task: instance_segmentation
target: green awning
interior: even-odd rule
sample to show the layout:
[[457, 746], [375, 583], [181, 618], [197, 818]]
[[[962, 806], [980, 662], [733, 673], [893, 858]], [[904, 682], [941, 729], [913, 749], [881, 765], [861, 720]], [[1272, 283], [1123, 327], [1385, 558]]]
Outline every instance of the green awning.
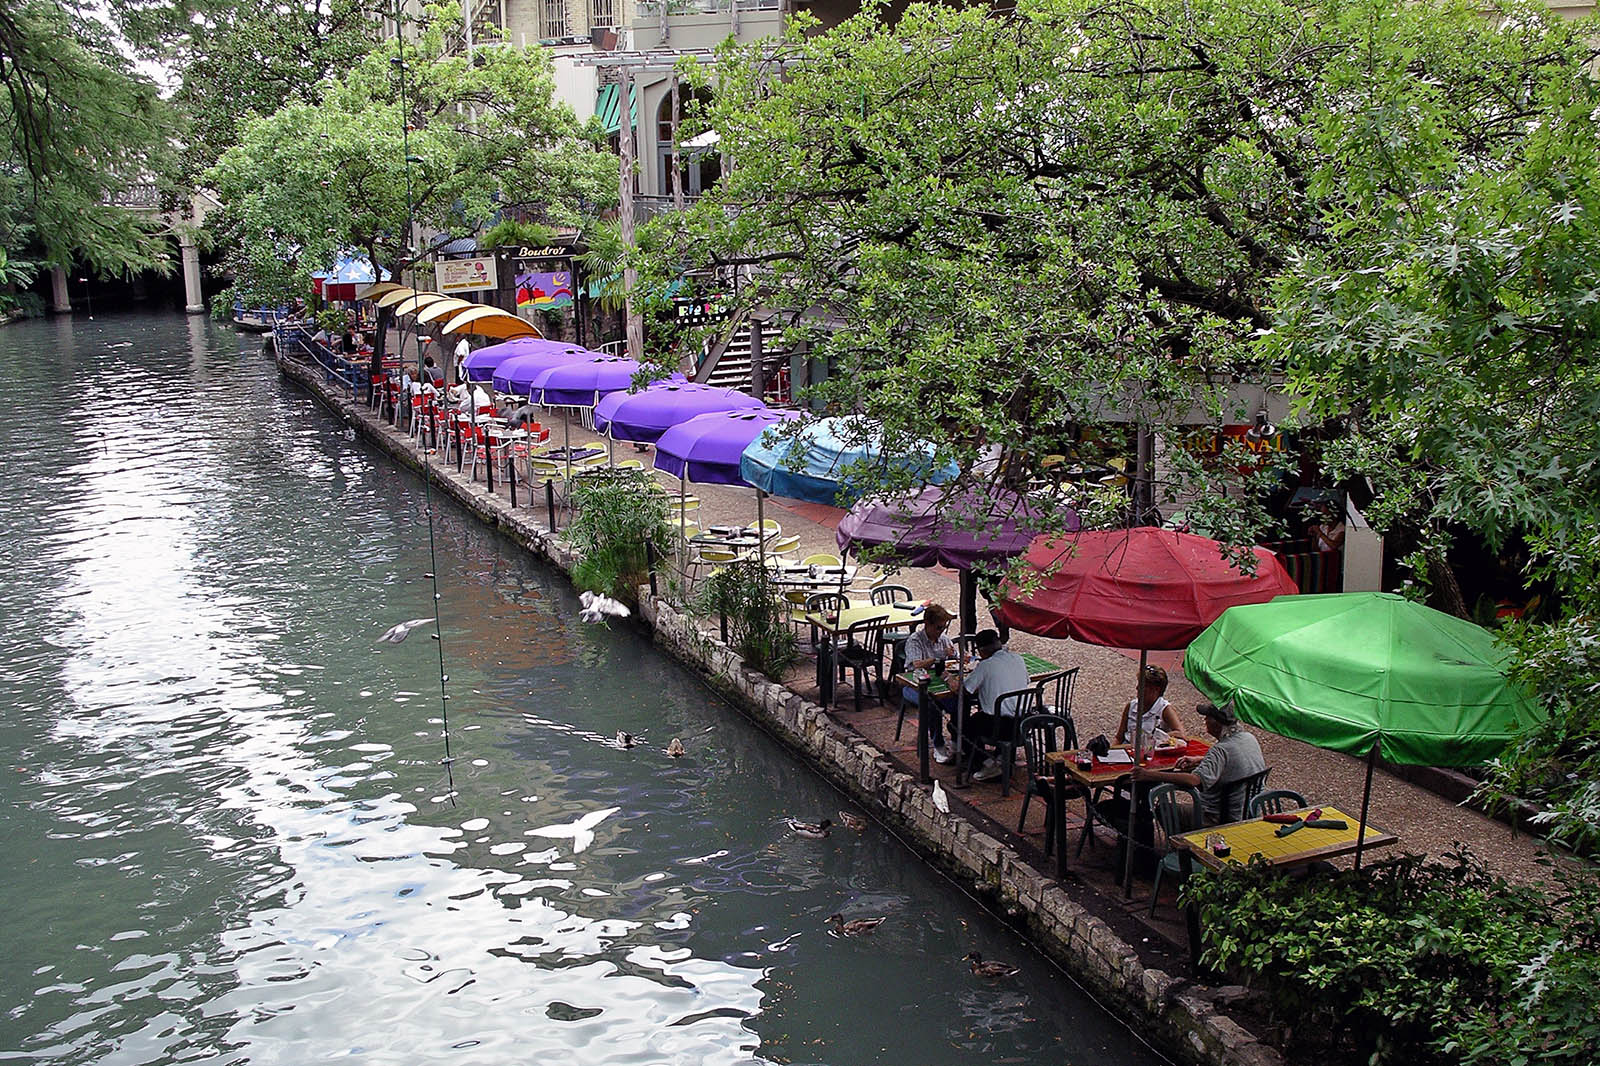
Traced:
[[[620, 86], [615, 83], [600, 86], [597, 95], [595, 112], [607, 133], [618, 133], [620, 129], [619, 101], [620, 95]], [[630, 127], [637, 128], [638, 110], [638, 86], [633, 84], [630, 88]]]

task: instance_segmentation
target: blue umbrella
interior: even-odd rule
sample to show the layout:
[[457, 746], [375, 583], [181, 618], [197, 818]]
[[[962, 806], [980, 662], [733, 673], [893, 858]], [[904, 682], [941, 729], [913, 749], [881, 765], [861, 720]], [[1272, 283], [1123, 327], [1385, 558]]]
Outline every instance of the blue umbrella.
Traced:
[[857, 494], [845, 482], [853, 470], [878, 465], [900, 468], [927, 484], [940, 484], [955, 478], [958, 472], [953, 462], [936, 468], [932, 443], [920, 442], [909, 455], [887, 457], [882, 454], [880, 431], [862, 418], [824, 418], [805, 427], [797, 440], [781, 438], [771, 429], [754, 440], [742, 453], [739, 472], [744, 481], [768, 494], [817, 503], [848, 506]]

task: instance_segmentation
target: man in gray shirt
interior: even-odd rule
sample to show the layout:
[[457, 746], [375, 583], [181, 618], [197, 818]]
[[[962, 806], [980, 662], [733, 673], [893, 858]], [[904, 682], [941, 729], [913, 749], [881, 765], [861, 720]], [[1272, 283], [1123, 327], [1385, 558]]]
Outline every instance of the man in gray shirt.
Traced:
[[[1031, 687], [1032, 683], [1027, 666], [1022, 657], [1003, 646], [996, 630], [983, 630], [976, 635], [975, 644], [980, 661], [964, 679], [963, 686], [968, 694], [976, 696], [980, 710], [968, 712], [962, 729], [963, 740], [977, 748], [982, 748], [985, 740], [1001, 736], [1014, 727], [1018, 701], [998, 702], [1002, 695]], [[998, 760], [991, 755], [973, 775], [975, 781], [994, 780], [1010, 767], [1000, 767]], [[1001, 718], [1012, 718], [1011, 722], [1002, 722]]]
[[[1207, 731], [1215, 741], [1205, 756], [1179, 758], [1173, 771], [1157, 771], [1136, 765], [1133, 774], [1135, 780], [1170, 783], [1194, 787], [1200, 791], [1203, 815], [1207, 825], [1224, 824], [1243, 820], [1245, 803], [1242, 789], [1228, 787], [1267, 769], [1259, 742], [1239, 724], [1231, 702], [1219, 708], [1209, 703], [1200, 704], [1196, 709], [1204, 718]], [[1228, 798], [1226, 809], [1221, 806], [1224, 795]]]

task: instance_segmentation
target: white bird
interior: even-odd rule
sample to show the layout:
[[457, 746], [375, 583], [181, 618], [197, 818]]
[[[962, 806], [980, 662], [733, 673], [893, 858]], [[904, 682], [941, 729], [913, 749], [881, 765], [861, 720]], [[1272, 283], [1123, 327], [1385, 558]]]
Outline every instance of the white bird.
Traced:
[[409, 620], [398, 624], [387, 630], [377, 638], [377, 642], [400, 643], [406, 640], [412, 630], [420, 626], [431, 623], [435, 620], [431, 617], [426, 617]]
[[580, 620], [589, 623], [599, 623], [605, 621], [607, 617], [629, 617], [630, 611], [627, 606], [610, 597], [584, 590], [580, 595], [580, 602], [583, 608], [580, 612]]
[[345, 440], [351, 442], [355, 441], [357, 437], [356, 432], [354, 428], [345, 428], [343, 435]]
[[932, 796], [934, 805], [937, 811], [947, 816], [950, 812], [949, 801], [947, 795], [941, 786], [937, 779], [934, 783]]
[[537, 828], [527, 831], [529, 835], [558, 839], [571, 838], [575, 854], [587, 849], [595, 839], [594, 828], [607, 818], [620, 811], [620, 807], [609, 807], [583, 815], [576, 821], [572, 823]]

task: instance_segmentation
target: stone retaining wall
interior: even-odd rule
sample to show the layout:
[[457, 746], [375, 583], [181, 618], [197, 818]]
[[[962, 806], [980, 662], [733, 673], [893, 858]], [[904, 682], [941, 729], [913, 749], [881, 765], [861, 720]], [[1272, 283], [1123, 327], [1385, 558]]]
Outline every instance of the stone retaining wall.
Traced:
[[[866, 740], [833, 720], [820, 705], [746, 667], [738, 655], [676, 606], [640, 588], [640, 618], [663, 648], [698, 672], [760, 726], [829, 777], [927, 859], [947, 871], [1020, 928], [1074, 976], [1095, 998], [1138, 1030], [1153, 1045], [1179, 1060], [1216, 1066], [1280, 1066], [1282, 1057], [1225, 1014], [1224, 1004], [1237, 996], [1237, 989], [1207, 987], [1142, 964], [1135, 949], [1069, 897], [1053, 878], [1031, 866], [1013, 849], [959, 814], [938, 811], [931, 792]], [[542, 559], [569, 573], [574, 558], [561, 539], [449, 466], [428, 465], [433, 484]], [[409, 467], [423, 472], [424, 464], [408, 437], [326, 384], [321, 370], [282, 356], [278, 360], [281, 372], [310, 390], [364, 436]]]

